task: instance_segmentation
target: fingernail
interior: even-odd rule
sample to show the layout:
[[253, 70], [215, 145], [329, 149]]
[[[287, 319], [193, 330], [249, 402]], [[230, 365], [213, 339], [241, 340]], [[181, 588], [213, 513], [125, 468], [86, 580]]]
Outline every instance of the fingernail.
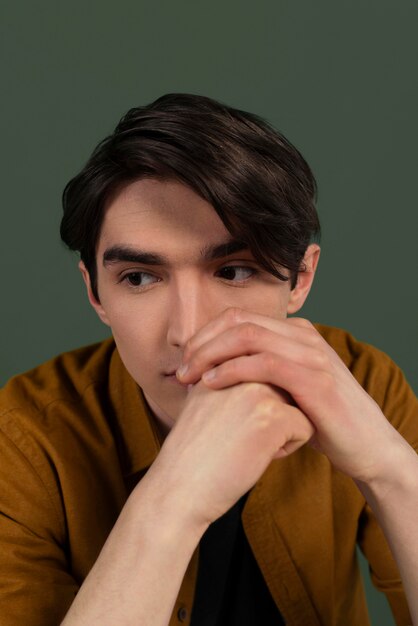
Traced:
[[188, 365], [184, 364], [185, 365], [180, 366], [177, 371], [176, 374], [178, 378], [180, 378], [184, 376], [187, 372], [189, 368], [188, 369]]
[[211, 381], [215, 378], [217, 373], [216, 370], [217, 369], [211, 369], [203, 374], [202, 379], [205, 381]]

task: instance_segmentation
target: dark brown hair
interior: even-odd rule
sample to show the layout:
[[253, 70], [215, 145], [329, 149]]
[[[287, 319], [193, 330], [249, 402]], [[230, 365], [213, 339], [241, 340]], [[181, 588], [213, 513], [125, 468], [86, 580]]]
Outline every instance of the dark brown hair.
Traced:
[[288, 280], [282, 268], [289, 270], [292, 289], [295, 285], [298, 271], [303, 271], [302, 260], [309, 242], [321, 233], [315, 205], [316, 183], [309, 166], [296, 148], [266, 122], [255, 115], [232, 108], [206, 97], [187, 94], [168, 94], [145, 106], [131, 109], [121, 120], [113, 133], [99, 144], [82, 170], [67, 184], [63, 193], [64, 215], [61, 224], [61, 238], [71, 250], [78, 250], [90, 276], [94, 294], [98, 300], [96, 257], [96, 248], [107, 202], [122, 185], [143, 178], [174, 179], [187, 185], [211, 204], [232, 236], [247, 244], [254, 256], [263, 267], [282, 280]]

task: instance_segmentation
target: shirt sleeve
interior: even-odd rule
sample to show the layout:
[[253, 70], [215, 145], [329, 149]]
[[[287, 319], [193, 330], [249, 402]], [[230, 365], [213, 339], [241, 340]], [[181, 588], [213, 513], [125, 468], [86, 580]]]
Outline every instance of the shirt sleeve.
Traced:
[[[381, 529], [376, 520], [370, 507], [366, 505], [360, 520], [359, 533], [359, 545], [369, 563], [371, 578], [375, 587], [386, 595], [396, 622], [398, 626], [405, 626], [412, 623], [408, 608], [399, 573]], [[411, 446], [418, 452], [418, 401], [413, 391], [407, 382], [400, 368], [384, 354], [384, 367], [376, 367], [374, 386], [377, 392], [372, 394], [380, 406], [385, 416]]]
[[14, 432], [19, 436], [8, 437], [2, 425], [0, 432], [0, 603], [1, 625], [9, 626], [56, 626], [61, 623], [78, 590], [78, 585], [71, 574], [66, 552], [64, 524], [60, 517], [44, 476], [30, 457], [31, 442], [16, 428]]

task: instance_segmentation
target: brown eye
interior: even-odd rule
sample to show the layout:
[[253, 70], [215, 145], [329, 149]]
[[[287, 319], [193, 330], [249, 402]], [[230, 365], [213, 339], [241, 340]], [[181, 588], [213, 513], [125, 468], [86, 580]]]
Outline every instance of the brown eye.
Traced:
[[125, 275], [124, 275], [121, 282], [127, 282], [129, 286], [136, 287], [144, 287], [155, 282], [159, 282], [159, 278], [151, 274], [144, 272], [131, 272]]
[[242, 266], [226, 266], [221, 268], [218, 273], [221, 278], [235, 282], [243, 282], [247, 280], [257, 273], [257, 271], [255, 268]]
[[133, 286], [137, 286], [141, 285], [142, 281], [142, 274], [140, 273], [133, 273], [126, 276], [126, 281]]

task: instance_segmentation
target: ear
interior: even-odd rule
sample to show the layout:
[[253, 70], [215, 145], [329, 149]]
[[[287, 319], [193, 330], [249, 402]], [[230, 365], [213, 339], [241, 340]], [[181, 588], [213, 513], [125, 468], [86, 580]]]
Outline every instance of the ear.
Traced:
[[96, 312], [102, 322], [107, 325], [110, 326], [106, 313], [101, 304], [96, 298], [92, 290], [90, 276], [88, 271], [83, 262], [84, 261], [80, 261], [78, 265], [86, 285], [89, 302]]
[[310, 244], [305, 253], [302, 264], [305, 268], [305, 270], [298, 273], [297, 281], [296, 285], [290, 294], [287, 310], [288, 314], [296, 313], [303, 305], [308, 295], [312, 285], [320, 254], [320, 247], [316, 244]]

